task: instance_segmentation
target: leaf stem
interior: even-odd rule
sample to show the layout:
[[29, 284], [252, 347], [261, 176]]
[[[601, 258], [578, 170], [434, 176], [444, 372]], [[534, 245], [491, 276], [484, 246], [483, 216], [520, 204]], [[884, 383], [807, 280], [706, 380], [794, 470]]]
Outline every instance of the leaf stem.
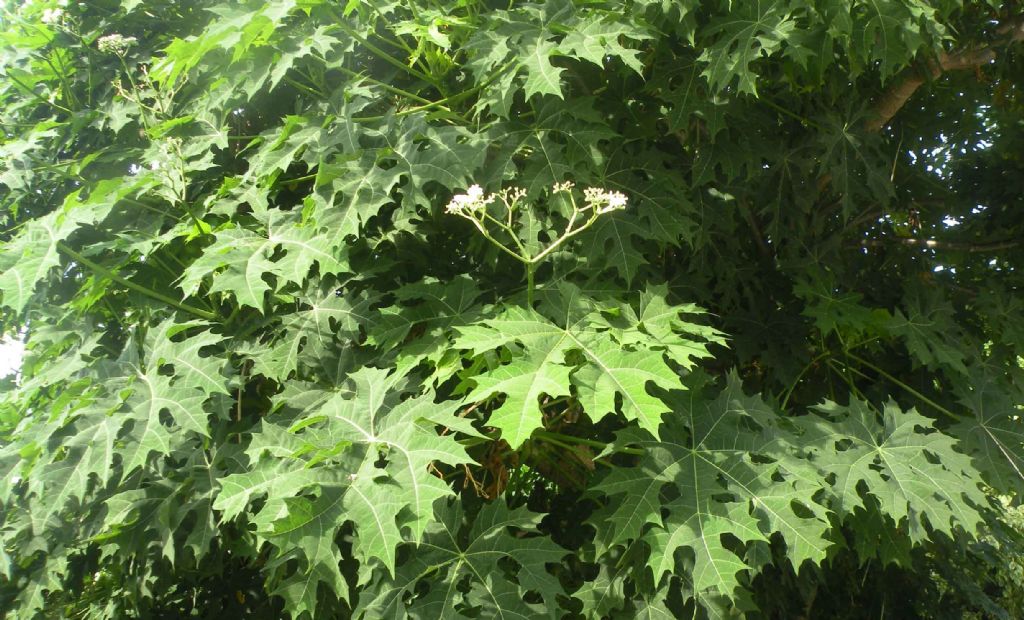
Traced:
[[414, 76], [432, 85], [437, 85], [431, 77], [412, 67], [408, 66], [395, 58], [379, 47], [370, 42], [359, 34], [345, 23], [342, 18], [332, 10], [337, 20], [335, 25], [347, 34], [360, 43], [373, 53], [389, 64]]
[[349, 69], [343, 66], [337, 66], [338, 70], [352, 77], [365, 80], [382, 88], [385, 90], [394, 94], [408, 98], [423, 104], [436, 104], [440, 102], [432, 102], [428, 99], [415, 94], [411, 92], [391, 85], [385, 82]]
[[[488, 86], [512, 66], [515, 62], [509, 62], [497, 70], [493, 76], [483, 83], [461, 92], [411, 108], [395, 113], [393, 117], [401, 117], [434, 108], [440, 108], [462, 122], [467, 123], [466, 118], [451, 110], [446, 104], [452, 104], [470, 96]], [[352, 117], [351, 120], [355, 122], [373, 122], [385, 119], [389, 115], [374, 115], [376, 116]]]
[[[847, 356], [864, 366], [868, 367], [930, 406], [953, 419], [959, 421], [964, 420], [963, 416], [957, 414], [947, 408], [940, 405], [917, 390], [897, 378], [880, 367], [851, 353], [847, 353]], [[850, 369], [856, 371], [856, 369]]]
[[27, 94], [43, 104], [64, 112], [69, 114], [73, 114], [73, 111], [54, 102], [52, 102], [38, 94], [30, 87], [26, 85], [13, 75], [9, 73], [4, 75], [17, 85]]
[[[588, 439], [547, 430], [539, 429], [532, 434], [536, 437], [543, 439], [549, 439], [559, 443], [569, 442], [603, 449], [609, 444], [595, 440]], [[641, 456], [647, 453], [643, 449], [637, 448], [624, 448], [617, 451], [619, 452], [632, 455]]]
[[[780, 406], [784, 411], [793, 392], [805, 374], [816, 364], [823, 359], [833, 357], [834, 353], [830, 350], [826, 350], [808, 362], [787, 389]], [[845, 351], [848, 355], [850, 350], [860, 347], [875, 341], [879, 338], [876, 336], [860, 342], [845, 349]]]
[[532, 310], [534, 301], [534, 273], [535, 267], [534, 263], [531, 261], [526, 263], [526, 277], [527, 281], [526, 285], [527, 289], [527, 301], [528, 305]]
[[513, 251], [490, 235], [480, 221], [469, 216], [470, 221], [472, 221], [478, 230], [485, 238], [502, 250], [520, 262], [525, 264], [529, 264], [529, 260]]
[[217, 315], [211, 312], [182, 303], [172, 298], [130, 281], [116, 274], [110, 270], [86, 258], [62, 242], [57, 242], [57, 248], [72, 259], [96, 273], [150, 298], [164, 303], [177, 309], [207, 320], [217, 320]]

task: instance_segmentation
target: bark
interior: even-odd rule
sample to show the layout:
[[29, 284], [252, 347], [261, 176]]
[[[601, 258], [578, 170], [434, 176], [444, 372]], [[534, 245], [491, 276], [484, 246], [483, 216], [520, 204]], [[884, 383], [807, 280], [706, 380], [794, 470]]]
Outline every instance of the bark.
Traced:
[[881, 131], [925, 82], [936, 79], [946, 72], [979, 68], [995, 60], [1001, 47], [1024, 40], [1024, 21], [1001, 26], [996, 32], [1002, 37], [998, 43], [990, 45], [947, 52], [943, 52], [936, 61], [930, 62], [926, 70], [911, 69], [885, 91], [875, 105], [873, 115], [865, 123], [865, 130], [872, 133]]
[[946, 241], [931, 239], [897, 237], [886, 239], [863, 239], [857, 246], [862, 247], [884, 247], [898, 244], [913, 247], [919, 247], [928, 249], [962, 251], [973, 253], [991, 252], [1018, 247], [1022, 244], [1022, 239], [1010, 239], [992, 242], [978, 243], [970, 243]]

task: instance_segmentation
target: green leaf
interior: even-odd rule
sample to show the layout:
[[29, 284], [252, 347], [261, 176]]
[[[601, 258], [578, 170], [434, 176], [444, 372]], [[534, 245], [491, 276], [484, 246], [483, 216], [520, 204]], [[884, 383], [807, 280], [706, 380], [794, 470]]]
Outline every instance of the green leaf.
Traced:
[[36, 474], [28, 485], [35, 498], [31, 501], [31, 511], [33, 530], [39, 533], [58, 528], [61, 524], [61, 515], [71, 502], [85, 500], [93, 477], [101, 484], [105, 484], [115, 477], [115, 443], [124, 421], [116, 417], [107, 415], [100, 405], [84, 411], [62, 434], [68, 437], [63, 447], [65, 454], [39, 466]]
[[917, 0], [906, 2], [893, 2], [859, 3], [854, 7], [851, 37], [851, 47], [867, 60], [880, 61], [880, 75], [883, 80], [892, 75], [899, 69], [908, 63], [908, 59], [926, 42], [918, 25], [929, 18], [934, 18], [935, 8], [928, 3]]
[[[438, 499], [435, 505], [436, 515], [423, 540], [398, 569], [392, 580], [379, 571], [375, 576], [377, 595], [360, 603], [357, 614], [378, 618], [443, 618], [463, 616], [459, 610], [465, 603], [476, 608], [488, 618], [513, 619], [559, 616], [555, 597], [562, 593], [556, 578], [546, 571], [546, 565], [558, 563], [567, 552], [546, 538], [534, 533], [540, 517], [521, 507], [510, 511], [502, 500], [485, 505], [468, 527], [461, 504]], [[544, 605], [526, 603], [522, 597], [527, 591], [534, 591], [543, 597]], [[516, 568], [510, 577], [495, 569], [512, 559]], [[468, 579], [468, 592], [457, 586]], [[408, 595], [412, 595], [411, 602], [404, 601]], [[425, 591], [418, 589], [421, 584], [426, 586]]]
[[[339, 274], [347, 269], [334, 253], [339, 239], [318, 232], [315, 226], [292, 223], [287, 215], [270, 211], [266, 221], [266, 233], [260, 234], [246, 228], [232, 227], [219, 231], [213, 244], [205, 249], [203, 255], [184, 271], [180, 285], [186, 296], [195, 295], [205, 277], [211, 277], [209, 292], [230, 292], [240, 304], [264, 311], [264, 297], [267, 292], [281, 288], [285, 283], [304, 284], [312, 267], [316, 265], [321, 274]], [[274, 287], [269, 283], [267, 276], [274, 277]], [[281, 257], [274, 253], [282, 251]]]
[[955, 437], [960, 438], [959, 449], [971, 456], [974, 463], [988, 483], [999, 489], [1024, 489], [1024, 428], [1021, 424], [1020, 388], [1008, 388], [986, 373], [974, 372], [967, 384], [958, 389], [962, 404], [969, 410], [969, 416], [959, 421], [953, 429]]
[[386, 371], [365, 368], [349, 376], [353, 389], [324, 394], [290, 416], [287, 426], [264, 421], [249, 447], [250, 471], [225, 477], [221, 482], [225, 496], [214, 504], [228, 516], [238, 515], [259, 496], [268, 498], [252, 517], [262, 535], [278, 549], [275, 562], [287, 563], [293, 549], [301, 550], [302, 566], [284, 578], [277, 590], [295, 606], [315, 612], [317, 583], [323, 583], [340, 595], [339, 551], [333, 540], [345, 522], [355, 523], [354, 553], [362, 563], [381, 564], [389, 571], [394, 571], [396, 549], [407, 530], [409, 540], [418, 541], [431, 520], [434, 500], [451, 494], [451, 489], [428, 469], [434, 463], [460, 464], [473, 462], [452, 436], [439, 436], [434, 425], [456, 420], [428, 397], [415, 397], [402, 401]]
[[563, 98], [560, 77], [564, 69], [555, 67], [550, 60], [552, 54], [559, 48], [542, 36], [538, 37], [525, 51], [523, 63], [527, 71], [527, 78], [525, 84], [525, 96], [529, 98], [536, 94], [548, 94]]
[[593, 14], [574, 25], [570, 31], [558, 45], [559, 50], [566, 54], [592, 63], [603, 68], [608, 57], [618, 57], [627, 66], [638, 74], [643, 74], [643, 65], [639, 59], [640, 51], [623, 47], [620, 42], [620, 37], [640, 41], [652, 38], [645, 31], [619, 21], [611, 22], [607, 21], [599, 15]]
[[[637, 432], [628, 434], [629, 442], [644, 449], [645, 455], [637, 466], [615, 469], [595, 488], [616, 500], [598, 533], [603, 544], [610, 546], [643, 539], [651, 547], [650, 565], [657, 583], [666, 571], [679, 572], [683, 565], [674, 559], [677, 549], [686, 548], [694, 557], [693, 570], [689, 574], [697, 600], [708, 606], [716, 596], [735, 597], [740, 584], [738, 575], [750, 567], [722, 537], [727, 534], [746, 544], [765, 544], [772, 532], [781, 532], [791, 560], [797, 567], [806, 560], [821, 561], [831, 543], [827, 537], [830, 526], [825, 509], [811, 500], [817, 486], [818, 473], [811, 464], [791, 458], [784, 436], [775, 431], [775, 415], [761, 400], [744, 396], [735, 376], [715, 401], [704, 401], [696, 394], [677, 402], [678, 414], [665, 420], [659, 441]], [[665, 502], [667, 490], [675, 499]]]
[[763, 56], [769, 56], [779, 50], [797, 28], [797, 22], [787, 10], [785, 3], [768, 0], [757, 0], [739, 6], [727, 15], [714, 19], [700, 31], [699, 37], [709, 39], [699, 60], [708, 64], [701, 74], [707, 78], [712, 90], [722, 91], [736, 80], [738, 92], [757, 96], [756, 75], [750, 65]]
[[585, 410], [596, 417], [615, 412], [617, 395], [621, 400], [621, 410], [627, 419], [637, 419], [643, 429], [656, 429], [661, 422], [661, 415], [671, 411], [660, 398], [648, 394], [646, 387], [649, 383], [668, 389], [679, 387], [679, 376], [666, 365], [663, 351], [629, 351], [605, 338], [595, 339], [582, 348], [588, 362], [574, 374], [573, 379]]
[[594, 257], [597, 266], [613, 268], [628, 285], [634, 281], [641, 265], [646, 262], [643, 247], [640, 243], [655, 240], [671, 245], [677, 245], [685, 231], [685, 224], [678, 218], [674, 218], [661, 207], [647, 201], [637, 208], [603, 216], [582, 238], [587, 246], [587, 253]]
[[297, 312], [281, 316], [281, 332], [270, 343], [257, 343], [242, 348], [240, 352], [247, 354], [253, 361], [253, 371], [271, 379], [283, 381], [298, 369], [301, 352], [309, 350], [319, 352], [326, 351], [337, 345], [337, 337], [353, 339], [357, 336], [360, 327], [373, 323], [377, 315], [369, 309], [378, 301], [372, 298], [347, 297], [340, 295], [338, 289], [329, 280], [322, 283], [311, 283], [308, 293], [298, 299], [305, 307]]
[[880, 423], [875, 412], [865, 403], [854, 399], [846, 408], [831, 403], [818, 408], [834, 418], [828, 421], [815, 417], [805, 417], [797, 423], [806, 430], [801, 442], [810, 451], [821, 452], [815, 458], [821, 471], [833, 479], [834, 507], [841, 514], [850, 513], [855, 508], [866, 506], [859, 487], [861, 483], [879, 503], [881, 511], [898, 524], [905, 524], [911, 539], [918, 543], [928, 536], [924, 525], [952, 536], [954, 527], [959, 526], [971, 534], [984, 522], [980, 512], [986, 503], [985, 495], [978, 487], [977, 473], [968, 457], [956, 451], [957, 440], [934, 429], [933, 421], [920, 415], [914, 410], [904, 411], [891, 401], [884, 407]]
[[170, 455], [174, 441], [172, 434], [161, 418], [164, 411], [169, 412], [174, 421], [181, 429], [190, 430], [204, 436], [209, 436], [207, 415], [202, 406], [207, 397], [197, 388], [177, 385], [169, 378], [152, 371], [136, 375], [132, 388], [132, 397], [126, 402], [131, 409], [130, 417], [133, 421], [133, 428], [127, 436], [130, 440], [124, 449], [124, 469], [126, 473], [145, 466], [151, 454]]
[[891, 315], [884, 309], [867, 307], [862, 304], [863, 295], [851, 292], [839, 293], [833, 280], [816, 273], [816, 279], [798, 283], [794, 288], [794, 293], [807, 301], [803, 314], [813, 319], [816, 327], [825, 336], [835, 332], [842, 337], [849, 336], [856, 337], [886, 333], [892, 320]]
[[[604, 320], [591, 300], [575, 299], [575, 290], [568, 288], [557, 299], [554, 312], [568, 318], [564, 328], [533, 311], [513, 306], [494, 319], [486, 319], [474, 325], [457, 328], [456, 347], [480, 353], [501, 347], [508, 348], [512, 354], [512, 361], [473, 378], [476, 385], [467, 398], [472, 401], [483, 401], [497, 394], [505, 394], [505, 401], [492, 412], [489, 424], [501, 430], [503, 439], [513, 447], [519, 447], [541, 424], [540, 396], [545, 395], [552, 397], [574, 394], [595, 419], [616, 411], [616, 399], [622, 399], [621, 412], [629, 419], [637, 419], [642, 427], [655, 432], [663, 414], [672, 410], [660, 398], [648, 394], [646, 386], [649, 382], [664, 389], [680, 389], [679, 377], [664, 360], [665, 346], [635, 325], [618, 333], [618, 343], [608, 338], [611, 333], [596, 329]], [[682, 353], [682, 346], [672, 352], [689, 364], [691, 355], [701, 355], [699, 345]], [[575, 351], [582, 357], [579, 363], [568, 363], [566, 355]], [[590, 308], [574, 317], [571, 310], [577, 303], [579, 308]], [[684, 331], [687, 325], [679, 323], [672, 327]]]
[[[148, 342], [147, 358], [157, 367], [163, 364], [172, 364], [177, 378], [177, 383], [198, 388], [207, 396], [214, 393], [228, 394], [226, 370], [227, 360], [217, 354], [201, 355], [201, 350], [216, 345], [224, 340], [223, 336], [214, 333], [207, 329], [197, 333], [192, 331], [196, 328], [211, 326], [204, 321], [192, 321], [184, 323], [176, 323], [168, 319], [156, 327], [154, 335]], [[178, 341], [172, 340], [175, 336], [191, 332], [187, 337]]]
[[906, 313], [899, 308], [895, 312], [891, 327], [893, 331], [903, 337], [907, 347], [918, 363], [934, 368], [946, 368], [965, 375], [968, 371], [964, 363], [966, 356], [963, 344], [965, 339], [954, 319], [952, 307], [938, 295], [934, 294], [921, 295], [916, 293], [907, 299]]
[[[64, 241], [82, 226], [93, 223], [104, 215], [103, 202], [80, 202], [77, 194], [70, 194], [62, 207], [42, 217], [29, 221], [24, 229], [12, 241], [5, 243], [0, 265], [0, 290], [3, 294], [2, 305], [18, 313], [22, 312], [35, 292], [38, 285], [52, 269], [60, 264], [59, 243]], [[105, 211], [111, 208], [106, 204]]]

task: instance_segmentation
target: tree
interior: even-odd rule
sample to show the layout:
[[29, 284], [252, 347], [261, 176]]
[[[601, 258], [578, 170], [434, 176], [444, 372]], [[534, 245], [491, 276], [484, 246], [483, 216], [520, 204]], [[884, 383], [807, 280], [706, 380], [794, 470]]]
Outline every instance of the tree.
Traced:
[[0, 400], [0, 607], [19, 617], [478, 617], [939, 617], [1008, 616], [1020, 610], [1022, 577], [1008, 555], [1021, 545], [1016, 507], [1023, 467], [1020, 276], [1024, 13], [1017, 3], [904, 0], [761, 0], [757, 2], [406, 2], [103, 0], [85, 3], [38, 0], [4, 4], [0, 160], [2, 333], [25, 337], [28, 357]]

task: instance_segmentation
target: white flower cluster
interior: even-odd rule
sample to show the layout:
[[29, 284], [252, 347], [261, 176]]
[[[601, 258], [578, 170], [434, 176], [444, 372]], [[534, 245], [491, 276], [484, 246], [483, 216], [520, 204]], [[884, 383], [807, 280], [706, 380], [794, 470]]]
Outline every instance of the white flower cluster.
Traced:
[[628, 200], [626, 196], [620, 192], [591, 187], [584, 190], [584, 197], [587, 205], [598, 213], [605, 213], [625, 208]]
[[500, 195], [504, 202], [510, 207], [519, 201], [526, 197], [527, 193], [525, 189], [516, 187], [508, 188], [501, 191]]
[[107, 53], [112, 53], [119, 56], [124, 55], [128, 48], [135, 44], [138, 40], [134, 37], [126, 37], [120, 34], [115, 33], [98, 38], [97, 42], [97, 46], [100, 52]]
[[60, 22], [65, 11], [61, 8], [48, 8], [43, 11], [41, 18], [42, 23], [47, 24], [55, 24]]
[[475, 184], [468, 188], [466, 193], [455, 195], [446, 207], [446, 212], [450, 214], [461, 214], [480, 210], [495, 200], [496, 196], [494, 194], [484, 195], [482, 188]]
[[[446, 208], [447, 213], [469, 219], [483, 236], [505, 253], [512, 256], [525, 265], [526, 271], [528, 303], [532, 305], [534, 274], [537, 265], [551, 255], [564, 243], [593, 225], [602, 214], [625, 208], [628, 198], [620, 192], [591, 187], [583, 190], [585, 205], [580, 207], [574, 195], [575, 184], [571, 181], [556, 182], [551, 189], [553, 194], [566, 194], [572, 210], [566, 217], [565, 227], [561, 235], [551, 241], [545, 248], [534, 251], [520, 241], [520, 234], [517, 230], [516, 221], [526, 217], [528, 223], [538, 221], [528, 208], [520, 209], [519, 204], [528, 195], [525, 189], [513, 187], [500, 190], [497, 194], [486, 194], [477, 183], [468, 188], [465, 193], [454, 195]], [[489, 213], [487, 206], [499, 198], [505, 207], [496, 213]], [[501, 237], [510, 238], [515, 248], [502, 241]]]

